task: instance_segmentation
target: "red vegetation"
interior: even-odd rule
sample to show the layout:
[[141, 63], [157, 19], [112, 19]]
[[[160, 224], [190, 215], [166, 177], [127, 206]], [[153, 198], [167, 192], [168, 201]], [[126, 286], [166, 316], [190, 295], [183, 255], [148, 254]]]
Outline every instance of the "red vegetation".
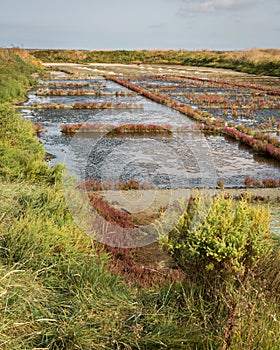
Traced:
[[171, 133], [171, 127], [170, 125], [166, 125], [160, 126], [162, 125], [148, 124], [123, 124], [115, 128], [111, 131], [114, 133], [159, 133], [157, 132]]
[[246, 188], [276, 188], [280, 187], [280, 179], [278, 180], [277, 180], [270, 178], [263, 179], [262, 182], [248, 176], [246, 176], [244, 183]]
[[119, 109], [143, 108], [143, 104], [125, 103], [117, 102], [119, 103], [107, 102], [98, 103], [96, 102], [77, 102], [72, 105], [67, 105], [60, 103], [55, 103], [51, 104], [49, 103], [43, 104], [35, 103], [31, 106], [32, 108], [41, 109], [108, 109], [112, 108]]
[[74, 88], [89, 87], [93, 87], [93, 86], [101, 88], [102, 87], [106, 87], [106, 85], [104, 83], [100, 82], [95, 83], [85, 82], [86, 83], [79, 82], [79, 83], [75, 81], [71, 82], [64, 82], [58, 81], [60, 82], [50, 82], [46, 84], [39, 84], [39, 88], [41, 86], [53, 87], [56, 88], [56, 87], [61, 88]]
[[76, 123], [74, 124], [65, 124], [61, 125], [61, 132], [66, 133], [89, 132], [109, 132], [114, 134], [123, 133], [171, 133], [171, 125], [163, 125], [165, 126], [150, 124], [123, 124], [119, 126], [112, 125], [108, 124], [96, 123]]
[[197, 77], [180, 75], [179, 77], [185, 79], [197, 80], [198, 81], [213, 83], [218, 84], [222, 86], [226, 85], [231, 86], [248, 89], [257, 90], [265, 92], [266, 94], [278, 96], [280, 95], [280, 90], [267, 89], [267, 88], [260, 86], [250, 84], [246, 84], [236, 83], [226, 81], [216, 80], [205, 78], [199, 78]]
[[205, 121], [210, 118], [212, 118], [211, 114], [201, 112], [199, 113], [193, 110], [193, 108], [185, 104], [182, 104], [173, 99], [161, 94], [151, 92], [142, 87], [140, 87], [126, 80], [118, 78], [118, 77], [110, 75], [106, 75], [105, 78], [111, 80], [137, 92], [142, 95], [154, 101], [168, 106], [196, 120], [201, 121]]
[[[212, 114], [194, 109], [186, 104], [182, 104], [166, 96], [156, 93], [151, 92], [128, 81], [111, 75], [106, 75], [105, 78], [116, 82], [139, 93], [148, 98], [157, 102], [168, 106], [184, 114], [193, 119], [206, 124], [206, 126], [199, 127], [203, 130], [220, 132], [229, 136], [252, 148], [257, 152], [266, 154], [276, 159], [280, 159], [280, 153], [279, 142], [278, 140], [267, 135], [262, 135], [262, 133], [258, 133], [254, 136], [246, 134], [253, 131], [249, 128], [245, 127], [247, 133], [237, 130], [238, 127], [227, 127], [225, 121], [220, 118], [214, 118]], [[207, 79], [193, 78], [198, 80], [207, 81]]]
[[[145, 288], [161, 286], [163, 285], [181, 281], [184, 279], [185, 275], [181, 270], [171, 268], [163, 269], [154, 263], [147, 266], [142, 266], [144, 265], [139, 263], [135, 257], [140, 252], [139, 248], [129, 249], [114, 248], [107, 246], [103, 246], [104, 251], [111, 255], [111, 261], [109, 265], [109, 271], [114, 274], [118, 274], [124, 277], [125, 282], [131, 285], [132, 284], [139, 287]], [[145, 247], [141, 249], [145, 251]]]
[[39, 90], [36, 94], [40, 96], [111, 96], [113, 95], [117, 97], [134, 96], [138, 93], [121, 91], [111, 92], [106, 92], [98, 90], [90, 90], [78, 89], [72, 90], [68, 89], [66, 90], [60, 89], [56, 89], [54, 90]]
[[35, 123], [32, 123], [35, 130], [37, 134], [39, 134], [43, 132], [47, 132], [47, 131], [43, 125]]
[[124, 228], [133, 228], [134, 224], [131, 215], [123, 211], [117, 209], [110, 204], [107, 200], [100, 196], [96, 195], [96, 193], [90, 191], [86, 194], [88, 195], [90, 205], [92, 206], [103, 219], [112, 224]]
[[59, 127], [61, 127], [61, 132], [66, 133], [88, 132], [108, 132], [115, 127], [109, 124], [95, 123], [87, 123], [79, 122], [81, 123], [69, 124], [63, 124]]
[[126, 182], [118, 182], [114, 183], [110, 182], [106, 182], [96, 181], [92, 179], [90, 179], [84, 181], [77, 186], [77, 188], [81, 189], [85, 189], [87, 191], [92, 191], [113, 190], [132, 190], [147, 189], [151, 189], [152, 187], [151, 185], [138, 183], [136, 180], [132, 179]]
[[280, 148], [277, 147], [271, 144], [266, 141], [262, 141], [254, 138], [254, 137], [239, 131], [233, 128], [226, 127], [221, 131], [225, 134], [239, 141], [244, 144], [253, 148], [256, 152], [261, 153], [267, 154], [272, 157], [280, 160]]

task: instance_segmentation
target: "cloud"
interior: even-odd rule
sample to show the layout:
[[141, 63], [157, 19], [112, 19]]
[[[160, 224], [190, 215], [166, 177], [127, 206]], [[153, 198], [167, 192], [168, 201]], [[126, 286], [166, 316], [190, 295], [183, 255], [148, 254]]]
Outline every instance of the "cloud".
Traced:
[[180, 1], [185, 4], [180, 8], [178, 13], [181, 15], [193, 14], [198, 13], [211, 13], [221, 11], [230, 11], [243, 9], [248, 8], [254, 5], [259, 0], [201, 0], [182, 0]]

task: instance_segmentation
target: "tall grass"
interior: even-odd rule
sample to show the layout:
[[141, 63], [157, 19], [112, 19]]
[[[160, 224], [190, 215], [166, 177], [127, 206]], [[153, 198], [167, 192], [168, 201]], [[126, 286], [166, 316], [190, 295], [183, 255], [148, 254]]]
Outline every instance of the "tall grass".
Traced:
[[34, 58], [34, 56], [29, 55], [27, 51], [16, 48], [10, 49], [6, 49], [0, 48], [0, 103], [13, 101], [16, 99], [21, 99], [25, 97], [26, 91], [31, 85], [35, 83], [35, 79], [32, 77], [32, 73], [43, 71], [39, 62], [39, 61]]
[[53, 187], [21, 183], [9, 184], [5, 183], [0, 186], [2, 196], [0, 202], [1, 219], [0, 228], [1, 245], [0, 252], [0, 305], [1, 311], [0, 334], [0, 349], [31, 349], [36, 348], [65, 349], [192, 349], [196, 347], [217, 348], [218, 340], [203, 317], [204, 300], [200, 306], [201, 297], [195, 298], [188, 286], [172, 284], [143, 290], [127, 285], [117, 276], [107, 272], [109, 257], [105, 254], [100, 254], [95, 247], [94, 242], [79, 229], [72, 220], [65, 205], [62, 193], [58, 186]]
[[15, 109], [7, 104], [0, 104], [0, 178], [7, 180], [19, 180], [28, 179], [34, 181], [46, 181], [54, 183], [57, 179], [61, 177], [61, 166], [59, 165], [49, 170], [47, 163], [44, 161], [45, 151], [43, 147], [35, 137], [35, 129], [31, 122], [24, 119], [13, 110]]
[[[1, 348], [14, 349], [41, 347], [47, 347], [51, 349], [94, 348], [102, 348], [106, 343], [109, 348], [114, 337], [113, 333], [121, 324], [126, 309], [133, 309], [133, 304], [126, 289], [118, 278], [109, 275], [104, 268], [108, 257], [98, 255], [90, 238], [80, 231], [71, 218], [66, 207], [61, 191], [56, 187], [52, 188], [39, 186], [30, 186], [22, 183], [8, 186], [5, 184], [0, 187], [4, 195], [1, 201], [1, 208], [5, 214], [0, 227], [1, 247], [0, 251], [1, 267], [1, 307], [2, 313], [0, 337]], [[112, 309], [118, 318], [112, 318]]]

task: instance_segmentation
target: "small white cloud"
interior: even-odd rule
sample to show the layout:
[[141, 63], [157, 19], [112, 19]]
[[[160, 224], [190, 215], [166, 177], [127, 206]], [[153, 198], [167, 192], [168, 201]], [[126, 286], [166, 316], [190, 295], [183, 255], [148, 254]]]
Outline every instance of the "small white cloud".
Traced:
[[179, 13], [182, 15], [198, 13], [209, 13], [219, 11], [234, 10], [238, 10], [244, 8], [249, 7], [255, 4], [259, 0], [203, 0], [180, 0], [185, 4], [179, 9]]

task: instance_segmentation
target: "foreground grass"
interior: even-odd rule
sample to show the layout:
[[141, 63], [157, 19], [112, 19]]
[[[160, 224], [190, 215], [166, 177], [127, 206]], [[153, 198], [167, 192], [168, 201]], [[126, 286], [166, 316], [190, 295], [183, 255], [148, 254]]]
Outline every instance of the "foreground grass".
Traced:
[[239, 51], [209, 51], [205, 50], [199, 51], [175, 50], [108, 50], [104, 51], [68, 50], [41, 49], [43, 50], [30, 50], [33, 54], [44, 62], [85, 63], [115, 63], [138, 64], [144, 63], [147, 64], [173, 64], [232, 69], [240, 72], [264, 75], [280, 76], [280, 52], [276, 49], [255, 49]]
[[265, 261], [254, 271], [254, 278], [240, 290], [235, 290], [230, 284], [226, 293], [217, 292], [215, 296], [209, 297], [209, 287], [205, 284], [185, 282], [146, 289], [141, 289], [125, 284], [119, 276], [109, 274], [107, 267], [110, 257], [97, 251], [93, 240], [83, 233], [74, 223], [65, 205], [60, 185], [35, 185], [28, 182], [11, 183], [3, 182], [0, 186], [1, 193], [0, 208], [1, 217], [0, 230], [0, 306], [1, 310], [0, 333], [0, 349], [30, 349], [37, 348], [60, 349], [222, 349], [225, 342], [225, 331], [230, 326], [227, 305], [235, 300], [238, 305], [234, 319], [235, 324], [230, 349], [277, 349], [279, 344], [280, 325], [279, 320], [279, 256]]
[[3, 194], [1, 204], [2, 219], [1, 226], [1, 308], [2, 312], [0, 338], [1, 348], [12, 349], [21, 349], [37, 347], [45, 347], [53, 349], [72, 349], [101, 348], [113, 346], [114, 340], [118, 335], [118, 328], [122, 328], [122, 323], [126, 313], [134, 309], [133, 301], [125, 287], [117, 277], [109, 275], [103, 268], [107, 261], [107, 256], [97, 255], [90, 239], [79, 230], [72, 220], [65, 206], [62, 194], [58, 189], [20, 183], [11, 185], [3, 184], [1, 190]]

